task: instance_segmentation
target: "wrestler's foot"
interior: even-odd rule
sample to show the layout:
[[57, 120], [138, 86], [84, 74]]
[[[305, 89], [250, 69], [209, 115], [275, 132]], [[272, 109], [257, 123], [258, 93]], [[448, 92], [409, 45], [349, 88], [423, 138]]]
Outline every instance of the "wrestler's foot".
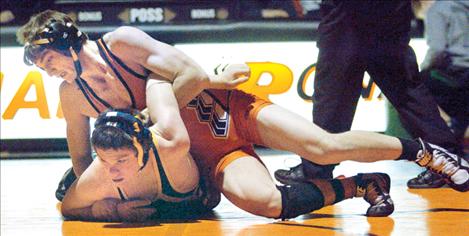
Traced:
[[417, 157], [416, 163], [429, 169], [441, 175], [448, 183], [452, 188], [458, 191], [465, 192], [469, 190], [469, 163], [464, 159], [457, 155], [453, 154], [449, 152], [445, 149], [433, 144], [427, 143], [419, 139], [422, 149], [418, 152]]
[[68, 189], [73, 183], [76, 179], [76, 176], [72, 168], [69, 168], [64, 174], [58, 185], [58, 187], [55, 193], [57, 200], [62, 201]]
[[374, 217], [382, 217], [390, 215], [394, 210], [394, 205], [392, 200], [389, 194], [390, 188], [390, 178], [387, 174], [383, 173], [369, 173], [365, 174], [359, 174], [355, 177], [357, 182], [357, 197], [363, 197], [370, 205], [366, 213], [367, 216]]

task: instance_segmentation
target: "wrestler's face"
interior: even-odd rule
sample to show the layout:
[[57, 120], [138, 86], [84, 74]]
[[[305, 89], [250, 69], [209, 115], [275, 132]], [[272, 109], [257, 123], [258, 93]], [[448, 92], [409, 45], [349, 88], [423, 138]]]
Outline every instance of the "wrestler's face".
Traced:
[[35, 65], [44, 70], [49, 76], [54, 77], [58, 77], [63, 79], [69, 83], [72, 83], [76, 77], [76, 73], [73, 61], [70, 57], [63, 55], [53, 50], [47, 50], [41, 57], [36, 60]]
[[113, 182], [117, 184], [122, 183], [129, 179], [133, 177], [138, 174], [139, 166], [137, 160], [137, 155], [135, 151], [131, 148], [109, 149], [104, 149], [96, 148], [96, 152], [100, 161], [104, 164]]

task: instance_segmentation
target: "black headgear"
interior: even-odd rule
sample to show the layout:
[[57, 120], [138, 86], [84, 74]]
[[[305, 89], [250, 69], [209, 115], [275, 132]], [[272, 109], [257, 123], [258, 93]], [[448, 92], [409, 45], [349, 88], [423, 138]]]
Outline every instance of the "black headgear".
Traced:
[[82, 48], [83, 42], [86, 36], [71, 22], [62, 23], [54, 20], [46, 26], [30, 44], [25, 46], [24, 62], [27, 64], [32, 64], [31, 60], [29, 59], [27, 51], [30, 50], [30, 46], [49, 46], [67, 55], [72, 57], [78, 77], [81, 75], [82, 69], [80, 64], [78, 60], [78, 54]]
[[30, 44], [35, 45], [48, 45], [60, 51], [67, 53], [71, 47], [77, 53], [81, 50], [84, 34], [76, 27], [70, 22], [66, 22], [65, 24], [56, 21], [52, 21], [38, 35], [38, 37]]
[[151, 132], [145, 127], [142, 120], [138, 116], [134, 116], [128, 113], [120, 111], [111, 110], [104, 113], [99, 116], [95, 123], [95, 128], [110, 127], [115, 127], [120, 129], [132, 137], [133, 144], [137, 151], [137, 157], [138, 163], [141, 169], [145, 166], [148, 160], [148, 154], [153, 144]]

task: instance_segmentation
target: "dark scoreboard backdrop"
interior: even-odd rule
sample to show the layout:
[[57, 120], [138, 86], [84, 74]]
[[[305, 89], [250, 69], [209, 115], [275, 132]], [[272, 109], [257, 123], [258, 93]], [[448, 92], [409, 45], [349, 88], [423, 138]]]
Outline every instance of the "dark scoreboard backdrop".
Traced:
[[138, 0], [134, 1], [112, 0], [44, 0], [40, 1], [2, 0], [1, 26], [2, 46], [15, 44], [14, 35], [18, 27], [27, 22], [30, 16], [46, 9], [55, 9], [69, 14], [78, 24], [82, 30], [90, 34], [92, 38], [122, 25], [130, 25], [138, 27], [155, 37], [168, 43], [211, 42], [223, 42], [234, 41], [238, 42], [251, 41], [303, 41], [314, 40], [315, 34], [319, 19], [319, 6], [320, 0], [179, 0]]
[[[1, 0], [1, 24], [1, 46], [10, 46], [17, 45], [15, 35], [17, 28], [27, 22], [30, 16], [46, 9], [55, 9], [69, 14], [79, 25], [81, 30], [89, 34], [92, 39], [123, 25], [130, 25], [138, 27], [159, 40], [170, 43], [229, 42], [291, 41], [315, 41], [317, 29], [320, 18], [319, 8], [321, 0], [131, 0], [43, 0], [39, 1], [27, 0]], [[423, 24], [419, 21], [413, 21], [413, 37], [421, 37], [423, 33]]]
[[44, 0], [40, 1], [2, 0], [2, 11], [9, 10], [16, 16], [10, 20], [2, 21], [2, 25], [19, 25], [27, 21], [30, 15], [45, 9], [56, 9], [68, 13], [78, 21], [84, 25], [90, 25], [103, 24], [107, 25], [138, 24], [190, 24], [202, 21], [218, 22], [247, 19], [252, 20], [281, 19], [301, 20], [312, 19], [319, 19], [319, 0], [214, 0], [135, 0], [131, 1], [117, 0], [56, 0], [56, 1]]

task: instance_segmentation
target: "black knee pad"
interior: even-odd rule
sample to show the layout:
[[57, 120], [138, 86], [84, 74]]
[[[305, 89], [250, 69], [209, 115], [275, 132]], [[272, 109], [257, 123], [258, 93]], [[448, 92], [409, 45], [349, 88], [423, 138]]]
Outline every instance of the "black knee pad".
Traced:
[[322, 208], [324, 205], [324, 197], [321, 192], [314, 184], [310, 183], [305, 183], [299, 182], [294, 184], [282, 186], [277, 186], [277, 187], [281, 193], [282, 199], [282, 210], [280, 216], [279, 216], [282, 220], [296, 217], [300, 215], [305, 214], [318, 209]]

